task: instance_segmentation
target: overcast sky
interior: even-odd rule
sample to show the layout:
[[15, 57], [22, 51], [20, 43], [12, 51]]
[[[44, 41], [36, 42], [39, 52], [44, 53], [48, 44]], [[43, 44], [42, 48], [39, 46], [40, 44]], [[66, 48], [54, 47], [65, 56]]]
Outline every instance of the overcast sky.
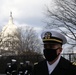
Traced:
[[46, 24], [46, 23], [43, 22], [46, 18], [45, 14], [43, 13], [47, 11], [45, 10], [46, 6], [52, 5], [50, 7], [52, 10], [54, 7], [53, 1], [55, 0], [0, 0], [0, 26], [2, 27], [7, 24], [9, 19], [10, 14], [10, 10], [12, 12], [13, 20], [14, 20], [14, 24], [18, 26], [29, 26], [34, 27], [39, 33], [41, 31]]
[[44, 12], [47, 12], [45, 11], [45, 7], [47, 4], [48, 6], [50, 2], [52, 6], [52, 1], [54, 0], [0, 0], [0, 26], [3, 26], [7, 24], [9, 19], [10, 11], [12, 11], [12, 15], [14, 19], [14, 24], [16, 24], [18, 26], [22, 25], [23, 26], [27, 26], [25, 25], [30, 26], [37, 28], [35, 29], [39, 30], [42, 29], [44, 25], [45, 27], [46, 23], [42, 22], [45, 20], [45, 16]]

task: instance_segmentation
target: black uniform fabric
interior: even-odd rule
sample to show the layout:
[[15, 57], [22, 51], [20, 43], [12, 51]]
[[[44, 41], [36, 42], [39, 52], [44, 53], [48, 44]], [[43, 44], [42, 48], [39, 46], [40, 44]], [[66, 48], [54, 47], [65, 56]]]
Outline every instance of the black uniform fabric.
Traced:
[[[61, 56], [59, 63], [58, 64], [50, 75], [76, 75], [76, 66], [74, 65], [69, 61], [62, 57]], [[49, 75], [48, 69], [47, 65], [46, 60], [44, 60], [35, 65], [33, 70], [32, 75]]]

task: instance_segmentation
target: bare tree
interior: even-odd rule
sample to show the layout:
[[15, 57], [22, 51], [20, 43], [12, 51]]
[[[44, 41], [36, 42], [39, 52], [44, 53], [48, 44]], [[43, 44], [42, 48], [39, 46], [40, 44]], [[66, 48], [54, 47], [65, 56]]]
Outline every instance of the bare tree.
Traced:
[[55, 7], [52, 11], [51, 8], [52, 7], [47, 7], [47, 14], [48, 18], [49, 18], [47, 22], [47, 26], [45, 27], [47, 27], [50, 28], [48, 27], [53, 28], [57, 28], [63, 33], [70, 39], [73, 41], [70, 42], [69, 40], [68, 44], [73, 45], [74, 48], [76, 45], [76, 0], [55, 0]]
[[29, 52], [27, 51], [31, 52], [34, 52], [41, 53], [41, 48], [42, 50], [41, 46], [41, 42], [39, 38], [38, 39], [38, 35], [36, 31], [32, 28], [28, 26], [23, 27], [21, 28], [22, 27], [19, 28], [21, 36], [20, 44], [22, 45], [20, 45], [22, 52]]

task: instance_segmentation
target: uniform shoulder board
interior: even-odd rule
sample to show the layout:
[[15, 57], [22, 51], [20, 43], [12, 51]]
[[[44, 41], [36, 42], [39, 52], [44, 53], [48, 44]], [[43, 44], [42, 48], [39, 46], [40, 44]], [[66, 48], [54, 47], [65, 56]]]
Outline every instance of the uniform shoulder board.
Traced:
[[37, 62], [35, 63], [33, 64], [36, 65], [39, 63]]
[[72, 65], [76, 65], [76, 62], [73, 62]]

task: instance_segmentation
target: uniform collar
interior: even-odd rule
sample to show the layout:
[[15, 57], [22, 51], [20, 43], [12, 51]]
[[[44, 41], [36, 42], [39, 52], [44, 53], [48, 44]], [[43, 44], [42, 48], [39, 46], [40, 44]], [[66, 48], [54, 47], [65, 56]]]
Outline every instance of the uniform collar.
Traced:
[[61, 55], [59, 55], [58, 59], [52, 64], [50, 65], [47, 60], [47, 64], [49, 73], [50, 75], [55, 68], [59, 62], [61, 57]]

